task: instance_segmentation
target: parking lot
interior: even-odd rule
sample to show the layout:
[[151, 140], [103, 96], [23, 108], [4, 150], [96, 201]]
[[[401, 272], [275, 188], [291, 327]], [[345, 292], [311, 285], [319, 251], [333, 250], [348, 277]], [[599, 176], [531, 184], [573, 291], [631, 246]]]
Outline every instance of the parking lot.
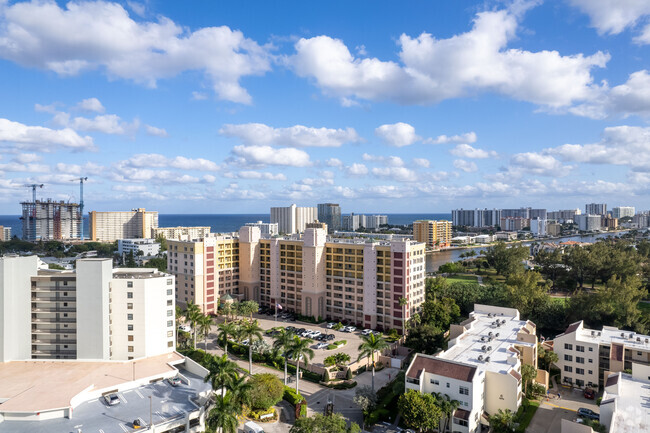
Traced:
[[[584, 398], [582, 390], [569, 388], [564, 386], [558, 387], [554, 382], [554, 388], [550, 390], [549, 399], [544, 399], [540, 405], [526, 431], [528, 433], [553, 433], [561, 431], [561, 424], [563, 419], [574, 421], [577, 417], [577, 410], [580, 408], [587, 408], [599, 414], [599, 408], [594, 400]], [[557, 395], [559, 388], [560, 398]]]

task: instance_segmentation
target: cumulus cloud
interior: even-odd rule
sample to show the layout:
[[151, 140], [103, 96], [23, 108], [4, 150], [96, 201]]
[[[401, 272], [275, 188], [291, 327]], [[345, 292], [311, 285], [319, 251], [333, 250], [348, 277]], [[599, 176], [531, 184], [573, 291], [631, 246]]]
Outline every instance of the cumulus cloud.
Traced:
[[414, 182], [418, 180], [417, 174], [412, 170], [408, 169], [404, 167], [382, 167], [378, 168], [372, 168], [372, 174], [378, 177], [383, 178], [387, 178], [395, 181], [402, 182]]
[[449, 152], [454, 155], [462, 158], [477, 159], [484, 159], [497, 156], [497, 153], [494, 151], [489, 151], [473, 147], [467, 144], [459, 144], [453, 149]]
[[346, 166], [346, 171], [349, 175], [354, 176], [359, 176], [366, 175], [368, 172], [368, 168], [363, 164], [357, 163], [353, 163], [353, 164], [347, 167]]
[[268, 198], [268, 196], [266, 192], [259, 190], [255, 190], [243, 189], [236, 183], [231, 183], [228, 187], [224, 188], [219, 194], [219, 198], [229, 200], [264, 200]]
[[325, 161], [326, 165], [330, 167], [336, 167], [340, 168], [343, 167], [343, 163], [340, 159], [336, 158], [330, 158]]
[[98, 115], [93, 118], [75, 117], [69, 124], [69, 126], [76, 130], [92, 132], [100, 132], [106, 134], [113, 134], [117, 135], [132, 134], [141, 126], [136, 118], [132, 123], [122, 121], [119, 116], [112, 114], [108, 114], [106, 115]]
[[385, 61], [375, 58], [353, 56], [343, 41], [326, 36], [300, 39], [295, 45], [296, 53], [289, 61], [298, 75], [313, 79], [326, 95], [349, 99], [354, 98], [378, 101], [392, 101], [402, 104], [434, 104], [446, 99], [466, 96], [489, 91], [549, 108], [567, 107], [577, 102], [590, 99], [599, 87], [593, 81], [591, 70], [596, 67], [604, 67], [610, 57], [606, 53], [563, 55], [556, 51], [542, 51], [534, 52], [507, 47], [517, 36], [518, 23], [526, 7], [518, 2], [510, 9], [477, 13], [471, 30], [445, 39], [438, 39], [426, 32], [414, 38], [403, 33], [399, 39], [399, 62]]
[[177, 156], [172, 159], [160, 154], [136, 154], [126, 160], [119, 162], [118, 166], [122, 167], [141, 168], [174, 168], [191, 171], [215, 171], [219, 170], [219, 166], [215, 162], [201, 158], [189, 158], [181, 156]]
[[293, 148], [274, 148], [270, 146], [254, 146], [238, 145], [231, 150], [233, 154], [240, 158], [238, 162], [247, 165], [257, 165], [261, 166], [268, 165], [304, 167], [311, 165], [309, 154], [302, 150]]
[[430, 166], [430, 162], [428, 159], [424, 158], [414, 158], [413, 160], [413, 164], [420, 167], [427, 168]]
[[379, 162], [387, 166], [398, 167], [404, 166], [404, 161], [400, 157], [396, 156], [386, 156], [388, 157], [382, 156], [373, 155], [366, 153], [362, 154], [362, 159], [365, 161]]
[[381, 139], [386, 144], [397, 147], [402, 147], [410, 145], [421, 139], [415, 132], [414, 127], [406, 123], [399, 122], [394, 124], [384, 124], [375, 129], [375, 135]]
[[3, 2], [0, 11], [0, 57], [24, 66], [50, 70], [62, 76], [76, 75], [89, 70], [103, 70], [111, 79], [120, 78], [155, 87], [157, 80], [176, 76], [185, 71], [199, 71], [204, 73], [219, 98], [238, 103], [251, 103], [251, 97], [239, 82], [242, 77], [263, 74], [270, 69], [270, 58], [267, 48], [244, 36], [242, 32], [233, 30], [226, 26], [201, 28], [191, 32], [163, 16], [156, 21], [134, 21], [120, 4], [105, 1], [87, 2], [69, 2], [62, 8], [54, 2], [29, 1], [7, 5]]
[[[600, 34], [618, 34], [627, 29], [636, 27], [644, 18], [650, 15], [650, 1], [646, 0], [569, 0], [569, 3], [576, 7], [589, 16], [592, 26], [595, 27]], [[640, 43], [650, 43], [650, 39], [644, 39], [645, 32], [649, 30], [650, 26], [646, 25], [641, 35], [634, 39]]]
[[630, 74], [627, 81], [623, 84], [616, 86], [611, 89], [604, 87], [597, 98], [571, 108], [570, 111], [575, 114], [600, 119], [619, 115], [623, 117], [627, 117], [631, 115], [639, 115], [643, 117], [650, 117], [650, 73], [646, 70], [641, 70]]
[[424, 144], [450, 144], [473, 143], [477, 141], [477, 136], [475, 132], [470, 132], [457, 135], [448, 136], [446, 135], [441, 135], [434, 138], [428, 138], [424, 140]]
[[164, 138], [169, 136], [166, 130], [162, 128], [155, 127], [150, 125], [145, 125], [145, 128], [148, 135]]
[[252, 170], [245, 170], [235, 173], [228, 173], [224, 174], [225, 177], [239, 179], [257, 179], [270, 180], [283, 181], [287, 180], [286, 176], [282, 173], [261, 172]]
[[101, 102], [96, 98], [91, 98], [85, 99], [78, 103], [77, 108], [84, 111], [100, 113], [104, 113], [105, 109]]
[[95, 150], [95, 146], [91, 137], [87, 136], [82, 137], [77, 132], [70, 128], [58, 129], [53, 129], [37, 126], [30, 126], [17, 122], [6, 119], [0, 118], [0, 147], [14, 147], [20, 149], [31, 149], [46, 152], [51, 151], [58, 147], [61, 147], [72, 150], [84, 151]]
[[465, 172], [475, 172], [479, 169], [478, 168], [475, 162], [467, 161], [460, 159], [456, 159], [458, 160], [454, 160], [453, 165], [456, 168]]
[[220, 134], [231, 137], [238, 137], [243, 143], [251, 145], [268, 145], [302, 147], [339, 147], [346, 143], [359, 142], [361, 139], [353, 128], [340, 129], [320, 128], [316, 128], [300, 125], [284, 128], [276, 128], [259, 123], [238, 124], [240, 125], [226, 124], [219, 130]]
[[521, 174], [533, 174], [545, 176], [561, 177], [566, 176], [570, 173], [573, 167], [564, 165], [554, 157], [552, 155], [536, 153], [537, 152], [526, 152], [513, 155], [510, 161], [511, 165], [515, 167], [515, 171], [521, 169]]

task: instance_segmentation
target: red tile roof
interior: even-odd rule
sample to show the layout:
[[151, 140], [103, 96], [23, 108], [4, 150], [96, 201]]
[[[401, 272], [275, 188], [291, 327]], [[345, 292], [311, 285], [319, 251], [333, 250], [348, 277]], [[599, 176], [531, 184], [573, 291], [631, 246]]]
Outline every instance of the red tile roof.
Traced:
[[476, 367], [461, 364], [437, 358], [426, 357], [418, 354], [412, 364], [407, 374], [407, 377], [412, 378], [419, 378], [422, 371], [440, 376], [447, 377], [467, 382], [471, 382], [476, 371]]

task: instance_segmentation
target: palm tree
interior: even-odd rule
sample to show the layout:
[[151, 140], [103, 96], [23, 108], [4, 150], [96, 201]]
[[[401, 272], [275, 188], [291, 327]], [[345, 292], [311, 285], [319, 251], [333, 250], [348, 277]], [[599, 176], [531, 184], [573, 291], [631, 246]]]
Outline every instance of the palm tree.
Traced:
[[499, 409], [497, 413], [493, 415], [489, 416], [489, 424], [492, 430], [496, 433], [501, 433], [512, 432], [514, 428], [514, 414], [508, 409], [505, 410]]
[[374, 355], [378, 350], [380, 352], [390, 346], [388, 344], [382, 336], [378, 337], [373, 333], [369, 334], [371, 335], [361, 337], [363, 342], [358, 346], [359, 353], [358, 360], [365, 357], [371, 358], [372, 364], [372, 387], [373, 393], [375, 390], [375, 359]]
[[228, 352], [228, 338], [233, 336], [233, 338], [237, 335], [239, 326], [234, 322], [225, 322], [218, 325], [218, 339], [223, 339], [224, 343], [224, 348], [226, 356]]
[[252, 389], [252, 385], [248, 381], [248, 377], [244, 376], [241, 376], [234, 379], [230, 382], [230, 388], [228, 394], [232, 396], [233, 402], [239, 406], [248, 405], [250, 401], [250, 390]]
[[290, 349], [294, 341], [294, 335], [291, 333], [283, 329], [277, 334], [273, 338], [274, 340], [273, 347], [281, 350], [284, 354], [284, 385], [287, 386], [287, 365], [288, 363], [286, 354]]
[[192, 328], [193, 334], [193, 348], [196, 348], [196, 339], [197, 335], [196, 324], [202, 314], [201, 310], [197, 305], [190, 301], [187, 306], [183, 313], [186, 322], [190, 323]]
[[443, 395], [440, 393], [434, 393], [434, 396], [438, 405], [440, 408], [443, 415], [440, 419], [440, 431], [445, 432], [448, 428], [452, 419], [454, 413], [460, 404], [457, 400], [451, 400], [448, 394]]
[[204, 344], [205, 346], [204, 348], [207, 352], [207, 338], [211, 332], [212, 326], [212, 319], [208, 314], [199, 316], [196, 324], [197, 326], [197, 331], [200, 335], [204, 337]]
[[253, 375], [252, 374], [252, 346], [254, 340], [262, 340], [262, 335], [263, 329], [259, 325], [257, 320], [251, 321], [253, 322], [245, 321], [241, 326], [241, 338], [248, 339], [249, 365], [249, 374]]
[[225, 396], [217, 396], [215, 399], [214, 406], [210, 411], [207, 417], [206, 422], [210, 428], [223, 433], [237, 433], [238, 420], [237, 417], [241, 412], [242, 408], [241, 405], [235, 404], [233, 397], [229, 394]]
[[180, 321], [183, 316], [183, 312], [182, 308], [177, 305], [175, 308], [175, 319], [176, 327], [177, 329], [180, 325]]
[[310, 339], [302, 339], [294, 335], [294, 339], [287, 354], [289, 356], [296, 361], [296, 392], [299, 393], [300, 359], [304, 358], [306, 364], [308, 359], [311, 360], [314, 356], [314, 351], [308, 347], [314, 341]]
[[399, 300], [399, 304], [402, 308], [402, 335], [406, 335], [406, 311], [405, 306], [409, 305], [408, 304], [408, 300], [406, 298], [402, 297]]
[[238, 376], [238, 372], [236, 364], [228, 359], [225, 354], [220, 357], [212, 356], [207, 365], [208, 373], [204, 379], [205, 382], [211, 382], [212, 386], [214, 390], [221, 389], [221, 396], [225, 397], [226, 393], [226, 389]]

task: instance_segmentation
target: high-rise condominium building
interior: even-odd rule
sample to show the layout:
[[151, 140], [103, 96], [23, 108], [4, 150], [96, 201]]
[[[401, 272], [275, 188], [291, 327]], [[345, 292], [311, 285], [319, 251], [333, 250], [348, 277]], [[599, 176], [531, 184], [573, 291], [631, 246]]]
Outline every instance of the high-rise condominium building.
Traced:
[[413, 237], [416, 241], [426, 243], [427, 247], [447, 247], [451, 244], [452, 230], [452, 222], [445, 220], [433, 221], [435, 220], [418, 220], [413, 223]]
[[594, 387], [605, 386], [609, 373], [614, 373], [632, 369], [635, 363], [644, 366], [650, 365], [650, 336], [643, 335], [609, 326], [604, 326], [601, 331], [584, 328], [583, 320], [572, 324], [561, 334], [554, 339], [554, 351], [558, 356], [559, 360], [555, 363], [561, 371], [562, 383], [572, 384], [581, 387], [590, 386]]
[[607, 213], [607, 204], [591, 203], [585, 205], [585, 214], [592, 215], [606, 215]]
[[158, 227], [152, 228], [152, 232], [151, 237], [155, 239], [159, 237], [162, 237], [169, 240], [178, 240], [185, 239], [183, 240], [199, 239], [209, 235], [211, 228], [207, 226], [185, 227], [179, 226], [177, 227]]
[[584, 231], [595, 231], [601, 229], [602, 217], [601, 215], [587, 214], [581, 215], [576, 215], [576, 221], [575, 221], [578, 225], [579, 230]]
[[634, 217], [635, 213], [635, 207], [627, 206], [622, 206], [620, 207], [616, 207], [612, 208], [612, 217], [615, 218], [619, 219], [625, 217]]
[[365, 217], [362, 215], [351, 213], [351, 214], [342, 216], [342, 230], [347, 231], [356, 231], [361, 227], [365, 227]]
[[328, 226], [328, 230], [332, 232], [341, 230], [341, 209], [339, 204], [327, 203], [317, 205], [318, 213], [318, 220], [327, 224]]
[[0, 362], [14, 360], [47, 359], [122, 360], [160, 355], [175, 351], [175, 324], [174, 277], [153, 269], [112, 268], [112, 259], [77, 259], [75, 271], [38, 270], [38, 259], [34, 257], [0, 257], [0, 348]]
[[365, 215], [365, 223], [364, 227], [369, 229], [373, 229], [377, 230], [383, 225], [388, 225], [388, 215]]
[[7, 241], [11, 240], [11, 227], [5, 227], [0, 225], [0, 241]]
[[524, 207], [516, 209], [502, 209], [501, 212], [502, 212], [501, 217], [504, 218], [526, 218], [524, 219], [538, 218], [547, 219], [547, 209], [534, 209], [529, 207], [525, 208]]
[[50, 200], [44, 201], [37, 200], [36, 202], [22, 202], [22, 213], [23, 239], [31, 242], [42, 240], [60, 240], [81, 239], [80, 224], [81, 217], [79, 205], [75, 203], [58, 202]]
[[493, 227], [500, 224], [501, 214], [501, 210], [497, 209], [482, 209], [466, 210], [461, 208], [459, 209], [452, 210], [452, 222], [454, 226], [480, 227]]
[[425, 393], [440, 393], [459, 403], [453, 414], [451, 432], [472, 433], [481, 431], [481, 417], [485, 414], [492, 415], [507, 409], [516, 413], [522, 402], [522, 365], [527, 364], [537, 367], [537, 346], [536, 325], [529, 321], [520, 320], [519, 312], [515, 309], [482, 305], [477, 304], [467, 320], [458, 325], [451, 325], [448, 349], [434, 356], [417, 353], [406, 372], [405, 390], [413, 389]]
[[194, 240], [179, 240], [169, 241], [167, 257], [168, 263], [168, 271], [176, 276], [176, 302], [180, 305], [184, 306], [191, 301], [200, 307], [204, 313], [215, 313], [218, 309], [220, 297], [226, 294], [233, 295], [239, 294], [240, 266], [239, 241], [237, 237], [233, 236], [213, 234], [202, 239]]
[[517, 231], [522, 230], [527, 227], [530, 227], [532, 221], [528, 218], [512, 217], [505, 218], [501, 218], [500, 223], [501, 230], [510, 231]]
[[298, 207], [293, 203], [290, 207], [272, 207], [270, 211], [270, 223], [277, 223], [279, 232], [283, 234], [287, 234], [300, 233], [304, 231], [307, 223], [311, 223], [318, 219], [318, 211], [316, 207]]
[[530, 227], [531, 233], [535, 236], [541, 237], [542, 236], [546, 236], [547, 232], [547, 220], [540, 218], [532, 218], [530, 221]]
[[257, 227], [260, 229], [262, 236], [275, 236], [279, 234], [279, 229], [277, 223], [263, 223], [262, 221], [258, 221], [255, 223], [246, 223], [245, 226], [252, 226]]
[[578, 207], [577, 209], [564, 210], [552, 211], [547, 214], [549, 220], [554, 220], [561, 223], [574, 222], [577, 215], [581, 215], [581, 211]]
[[117, 212], [102, 212], [90, 211], [90, 239], [105, 242], [111, 242], [120, 239], [153, 238], [153, 229], [158, 227], [158, 212], [154, 211], [146, 211], [142, 207], [131, 211]]
[[[307, 228], [302, 236], [278, 237], [271, 239], [261, 238], [259, 229], [252, 227], [241, 227], [239, 240], [240, 274], [240, 290], [246, 299], [252, 299], [263, 305], [273, 307], [278, 303], [286, 310], [294, 311], [306, 316], [326, 318], [330, 320], [347, 320], [365, 327], [387, 329], [395, 328], [401, 331], [404, 324], [424, 301], [425, 257], [425, 245], [411, 240], [399, 240], [387, 242], [370, 242], [358, 239], [327, 239], [326, 231], [321, 228]], [[407, 300], [407, 305], [401, 307], [399, 301], [402, 297]]]

